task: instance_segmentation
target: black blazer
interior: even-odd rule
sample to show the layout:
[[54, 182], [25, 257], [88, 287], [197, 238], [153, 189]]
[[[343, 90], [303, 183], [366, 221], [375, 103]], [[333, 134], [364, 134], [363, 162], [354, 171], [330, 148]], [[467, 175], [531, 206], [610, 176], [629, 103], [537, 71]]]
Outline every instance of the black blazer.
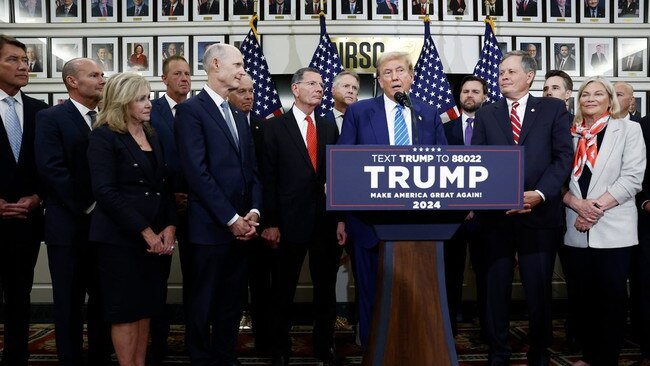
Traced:
[[[285, 0], [282, 5], [282, 13], [283, 15], [287, 15], [291, 13], [291, 7], [289, 1], [291, 0]], [[278, 14], [277, 11], [277, 3], [273, 2], [269, 4], [269, 14]]]
[[172, 190], [175, 192], [187, 192], [187, 185], [183, 177], [177, 150], [174, 132], [174, 117], [171, 109], [165, 97], [163, 96], [152, 101], [151, 121], [149, 121], [156, 131], [160, 143], [164, 152], [164, 158], [167, 163], [171, 181]]
[[[349, 0], [343, 0], [341, 4], [341, 13], [344, 14], [350, 14], [350, 4]], [[363, 5], [364, 7], [363, 1], [359, 0], [355, 3], [354, 14], [362, 14], [363, 12]]]
[[[208, 14], [219, 14], [219, 2], [220, 1], [217, 0], [213, 1], [209, 9], [208, 7], [209, 1], [207, 1], [201, 4], [199, 8], [199, 14], [203, 15]], [[236, 11], [235, 14], [237, 14]]]
[[71, 6], [68, 14], [65, 13], [65, 6], [61, 5], [57, 7], [55, 13], [57, 17], [76, 17], [78, 14], [78, 8], [77, 6], [74, 2]]
[[[101, 17], [103, 16], [101, 10], [99, 6], [99, 3], [96, 4], [98, 5], [93, 6], [92, 10], [91, 11], [91, 15], [94, 17]], [[108, 5], [106, 5], [107, 13], [107, 17], [112, 17], [113, 15], [113, 7]]]
[[[141, 8], [141, 11], [139, 16], [148, 16], [148, 5], [144, 4], [143, 4]], [[127, 16], [136, 16], [135, 11], [135, 6], [134, 6], [127, 8]]]
[[[180, 16], [184, 15], [184, 5], [179, 1], [176, 2], [176, 6], [174, 9], [174, 16]], [[170, 1], [163, 7], [162, 14], [165, 16], [170, 16], [170, 10], [172, 5]]]
[[[19, 160], [16, 162], [10, 146], [4, 123], [0, 123], [0, 170], [2, 178], [0, 180], [0, 198], [8, 202], [15, 203], [19, 198], [38, 194], [42, 199], [44, 196], [43, 187], [37, 171], [34, 148], [36, 112], [50, 107], [42, 101], [29, 97], [21, 92], [23, 104], [23, 135]], [[42, 209], [35, 209], [30, 214], [27, 220], [0, 220], [0, 231], [4, 225], [24, 226], [17, 231], [22, 231], [21, 240], [38, 239], [42, 238]]]
[[162, 149], [155, 134], [147, 136], [155, 156], [156, 166], [153, 166], [131, 135], [114, 132], [106, 126], [101, 126], [91, 132], [89, 140], [88, 157], [92, 188], [97, 203], [91, 219], [89, 240], [123, 246], [147, 246], [140, 232], [150, 226], [156, 234], [167, 226], [176, 224], [176, 212], [173, 194], [167, 182], [167, 165], [164, 160]]
[[[335, 221], [326, 219], [324, 186], [326, 177], [325, 156], [325, 144], [335, 144], [338, 138], [338, 130], [333, 124], [319, 117], [315, 119], [318, 145], [317, 172], [313, 167], [292, 110], [283, 115], [267, 121], [264, 127], [264, 169], [262, 182], [264, 191], [264, 227], [279, 227], [283, 239], [293, 242], [306, 242], [320, 228], [329, 227], [321, 224], [328, 222], [333, 225]], [[330, 226], [331, 234], [335, 232], [334, 226]]]
[[252, 15], [254, 12], [254, 5], [253, 0], [248, 0], [245, 6], [241, 0], [236, 0], [234, 4], [234, 15]]
[[464, 145], [464, 132], [462, 128], [462, 116], [443, 124], [446, 138], [449, 145]]
[[45, 240], [46, 244], [63, 245], [71, 245], [87, 243], [88, 216], [84, 211], [88, 209], [94, 201], [91, 188], [87, 156], [89, 127], [84, 118], [72, 102], [68, 99], [65, 103], [49, 108], [38, 113], [37, 118], [35, 147], [37, 167], [47, 193], [45, 204], [46, 209]]

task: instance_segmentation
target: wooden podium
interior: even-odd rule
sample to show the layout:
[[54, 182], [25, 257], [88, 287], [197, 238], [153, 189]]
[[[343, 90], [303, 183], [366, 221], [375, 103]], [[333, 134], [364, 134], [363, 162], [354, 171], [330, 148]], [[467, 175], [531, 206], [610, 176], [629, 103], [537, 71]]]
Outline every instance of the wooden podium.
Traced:
[[458, 224], [403, 225], [376, 225], [375, 229], [381, 240], [380, 257], [380, 265], [369, 344], [364, 354], [362, 365], [373, 366], [415, 365], [419, 366], [458, 365], [447, 305], [444, 269], [443, 240], [449, 239], [458, 228]]

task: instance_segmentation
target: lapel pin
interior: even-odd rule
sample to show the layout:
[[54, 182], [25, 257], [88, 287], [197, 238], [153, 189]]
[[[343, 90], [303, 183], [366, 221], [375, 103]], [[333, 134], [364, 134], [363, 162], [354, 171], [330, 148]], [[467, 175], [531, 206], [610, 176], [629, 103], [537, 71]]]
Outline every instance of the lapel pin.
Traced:
[[535, 109], [533, 108], [532, 107], [531, 112], [535, 112]]
[[418, 116], [418, 120], [420, 120], [421, 122], [422, 118], [421, 116], [420, 116]]

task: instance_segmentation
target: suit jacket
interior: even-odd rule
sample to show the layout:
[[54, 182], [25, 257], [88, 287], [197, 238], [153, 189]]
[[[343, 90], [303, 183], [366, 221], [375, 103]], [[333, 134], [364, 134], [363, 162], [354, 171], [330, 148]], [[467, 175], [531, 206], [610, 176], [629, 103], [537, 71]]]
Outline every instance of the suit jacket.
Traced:
[[144, 4], [143, 4], [141, 8], [140, 14], [138, 15], [135, 14], [135, 6], [134, 6], [127, 8], [127, 16], [148, 16], [148, 5]]
[[[412, 6], [412, 14], [417, 15], [419, 14], [420, 16], [422, 13], [422, 4], [419, 2], [416, 3], [416, 4]], [[429, 15], [433, 15], [434, 13], [434, 9], [433, 4], [429, 4], [428, 7], [429, 9], [428, 13]], [[426, 13], [426, 7], [424, 7], [425, 11]]]
[[[36, 112], [50, 107], [42, 101], [29, 97], [21, 92], [23, 103], [23, 131], [21, 148], [18, 163], [14, 158], [3, 121], [0, 125], [0, 171], [2, 175], [0, 182], [0, 198], [8, 202], [14, 203], [22, 197], [37, 194], [44, 199], [43, 187], [37, 171], [34, 148]], [[11, 226], [11, 232], [21, 232], [20, 240], [42, 240], [42, 211], [39, 207], [30, 213], [27, 220], [0, 220], [0, 230], [6, 238], [6, 227]]]
[[[92, 9], [90, 14], [94, 17], [102, 17], [103, 15], [98, 2]], [[107, 17], [112, 17], [113, 15], [113, 7], [108, 5], [106, 5], [107, 15]]]
[[[184, 15], [184, 6], [180, 1], [176, 1], [173, 16], [180, 16]], [[171, 6], [172, 6], [171, 2], [167, 2], [162, 11], [164, 16], [170, 16]]]
[[603, 53], [602, 60], [603, 61], [599, 60], [598, 55], [597, 53], [593, 53], [591, 59], [591, 66], [595, 68], [598, 67], [602, 65], [606, 65], [607, 63], [607, 59], [605, 55]]
[[326, 217], [326, 204], [324, 187], [326, 175], [325, 162], [325, 145], [337, 143], [338, 132], [335, 126], [320, 117], [316, 117], [317, 145], [317, 168], [315, 172], [306, 146], [292, 110], [283, 115], [267, 121], [264, 128], [264, 172], [263, 176], [265, 227], [278, 227], [283, 239], [296, 243], [308, 242], [316, 232], [322, 235], [332, 235], [335, 231], [335, 221]]
[[[650, 168], [647, 163], [650, 159], [650, 148], [648, 147], [650, 144], [650, 116], [646, 116], [641, 119], [639, 124], [641, 128], [646, 148], [646, 166], [645, 173], [642, 184], [642, 189], [636, 196], [636, 204], [638, 211], [638, 230], [640, 238], [647, 238], [650, 233], [650, 213], [642, 209], [642, 204], [647, 201], [650, 201]], [[641, 240], [640, 244], [644, 247], [643, 252], [646, 258], [650, 259], [647, 244], [647, 240]]]
[[[348, 0], [343, 0], [341, 3], [341, 10], [342, 14], [350, 14], [350, 1]], [[357, 0], [355, 4], [354, 13], [355, 14], [362, 14], [363, 12], [363, 1]]]
[[239, 0], [236, 0], [234, 4], [234, 15], [252, 15], [254, 12], [254, 4], [252, 0], [247, 0], [246, 5], [244, 5], [243, 1]]
[[[625, 71], [641, 71], [643, 67], [643, 52], [641, 51], [625, 57], [624, 57], [622, 61], [622, 70]], [[629, 59], [633, 56], [631, 68], [629, 65]]]
[[[494, 13], [489, 14], [492, 16], [503, 16], [503, 6], [502, 1], [505, 1], [503, 0], [497, 0], [494, 5], [495, 8]], [[483, 13], [481, 14], [487, 15], [487, 12], [486, 7], [484, 1], [481, 1], [482, 5], [482, 9]]]
[[564, 65], [561, 69], [560, 67], [563, 59], [559, 58], [556, 62], [556, 66], [554, 67], [558, 70], [576, 70], [576, 68], [575, 59], [573, 55], [569, 55], [566, 60]]
[[238, 147], [218, 107], [206, 91], [202, 90], [198, 95], [189, 99], [178, 106], [174, 125], [180, 161], [189, 189], [189, 205], [188, 209], [189, 225], [189, 239], [191, 243], [209, 245], [227, 245], [236, 240], [226, 224], [237, 214], [244, 216], [253, 208], [262, 209], [262, 193], [257, 168], [254, 145], [249, 126], [243, 113], [231, 107], [239, 138]]
[[305, 5], [305, 14], [319, 14], [321, 10], [323, 10], [325, 13], [325, 9], [322, 9], [320, 7], [320, 3], [317, 3], [318, 9], [315, 13], [314, 11], [313, 4], [313, 2], [311, 2]]
[[35, 60], [31, 72], [41, 72], [43, 71], [43, 67], [41, 61], [39, 60]]
[[524, 4], [524, 0], [521, 0], [517, 6], [516, 9], [516, 16], [536, 16], [538, 15], [537, 6], [537, 2], [533, 0], [529, 0], [528, 4], [525, 8]]
[[[563, 16], [561, 15], [559, 7], [556, 0], [551, 0], [551, 5], [550, 3], [551, 9], [551, 16], [554, 17], [559, 17]], [[570, 1], [566, 1], [564, 10], [565, 12], [564, 17], [571, 17], [571, 5]]]
[[465, 0], [461, 0], [460, 3], [456, 0], [450, 0], [449, 3], [449, 9], [452, 13], [452, 15], [465, 15], [466, 13], [467, 8]]
[[264, 141], [264, 126], [265, 122], [256, 118], [251, 112], [250, 119], [250, 124], [249, 124], [255, 148], [256, 161], [258, 162], [258, 170], [262, 175], [263, 167]]
[[76, 17], [78, 14], [78, 10], [77, 6], [74, 2], [71, 6], [68, 14], [65, 13], [65, 7], [64, 5], [60, 5], [56, 8], [56, 12], [55, 13], [57, 17]]
[[[637, 229], [637, 209], [635, 203], [635, 195], [642, 190], [642, 183], [646, 165], [646, 149], [640, 124], [628, 120], [610, 119], [600, 147], [587, 193], [587, 199], [596, 199], [606, 192], [610, 193], [619, 204], [608, 210], [588, 232], [581, 233], [575, 229], [574, 224], [578, 214], [567, 206], [566, 211], [566, 217], [567, 229], [564, 241], [566, 245], [575, 247], [614, 248], [625, 247], [638, 244]], [[578, 198], [583, 198], [578, 181], [571, 178], [569, 182], [569, 191]], [[574, 146], [579, 138], [574, 137]]]
[[[384, 95], [373, 98], [359, 101], [347, 107], [344, 118], [342, 131], [337, 144], [342, 145], [389, 145], [390, 143], [385, 110]], [[413, 108], [418, 119], [417, 126], [419, 133], [419, 142], [423, 145], [447, 145], [443, 124], [440, 119], [438, 110], [419, 100], [412, 98]], [[371, 224], [372, 220], [360, 215], [348, 215], [346, 228], [355, 244], [365, 248], [370, 248], [376, 246], [379, 240]], [[424, 216], [419, 211], [418, 215]]]
[[147, 136], [157, 162], [154, 166], [129, 133], [113, 132], [105, 125], [91, 131], [89, 139], [88, 158], [93, 193], [97, 202], [92, 217], [89, 238], [93, 241], [122, 246], [147, 246], [140, 232], [150, 226], [156, 234], [169, 225], [176, 225], [176, 211], [174, 197], [168, 183], [168, 173], [162, 149], [156, 135], [152, 134]]
[[174, 132], [174, 117], [171, 109], [165, 97], [163, 96], [152, 101], [151, 120], [151, 125], [156, 131], [164, 153], [165, 160], [168, 166], [172, 188], [173, 192], [187, 192], [187, 185], [183, 176], [177, 149]]
[[88, 145], [88, 137], [91, 130], [83, 116], [71, 101], [67, 100], [62, 104], [43, 110], [37, 114], [37, 121], [35, 143], [36, 162], [40, 176], [47, 192], [45, 203], [46, 210], [45, 223], [45, 242], [49, 245], [82, 245], [87, 242], [88, 228], [88, 216], [85, 212], [94, 202], [91, 186], [87, 155]]
[[[282, 5], [282, 14], [285, 15], [291, 14], [291, 9], [289, 0], [285, 0]], [[278, 6], [275, 2], [269, 4], [269, 14], [278, 14], [277, 10]]]
[[[211, 5], [209, 9], [208, 7], [209, 1], [207, 1], [201, 4], [199, 8], [199, 14], [203, 15], [206, 14], [219, 14], [220, 9], [219, 8], [219, 2], [218, 0], [214, 0]], [[238, 15], [237, 10], [237, 2], [235, 5], [235, 15]], [[245, 14], [250, 14], [248, 13], [242, 13]], [[252, 3], [251, 6], [252, 8]]]
[[636, 12], [638, 9], [638, 4], [637, 2], [633, 2], [629, 4], [628, 3], [627, 1], [623, 1], [623, 3], [620, 9], [621, 10], [620, 15], [623, 16], [637, 16]]
[[[519, 145], [524, 147], [524, 191], [539, 190], [545, 195], [545, 200], [533, 209], [531, 213], [514, 217], [523, 225], [533, 228], [556, 228], [562, 225], [562, 204], [560, 192], [571, 170], [573, 158], [570, 129], [571, 119], [564, 102], [558, 99], [543, 97], [539, 98], [529, 95], [519, 141]], [[514, 145], [514, 141], [507, 103], [505, 97], [497, 102], [480, 108], [476, 113], [473, 132], [472, 145]], [[480, 220], [499, 220], [505, 217], [504, 213], [499, 211], [482, 211]]]
[[[596, 17], [600, 18], [604, 18], [605, 16], [605, 9], [599, 6], [596, 11]], [[587, 18], [591, 18], [591, 12], [589, 7], [588, 6], [584, 8], [584, 17]]]
[[[391, 0], [387, 0], [377, 4], [377, 14], [392, 14], [389, 9], [386, 3], [386, 1], [390, 1]], [[399, 7], [394, 4], [390, 4], [394, 7], [395, 14], [399, 14]]]
[[462, 126], [462, 116], [448, 122], [444, 123], [444, 130], [448, 145], [464, 145], [464, 132]]

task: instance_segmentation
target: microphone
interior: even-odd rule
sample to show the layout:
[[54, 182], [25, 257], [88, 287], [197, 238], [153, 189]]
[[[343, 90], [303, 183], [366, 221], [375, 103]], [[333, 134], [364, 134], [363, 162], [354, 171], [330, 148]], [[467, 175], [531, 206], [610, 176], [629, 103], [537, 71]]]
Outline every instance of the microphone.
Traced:
[[404, 107], [411, 108], [412, 106], [411, 101], [407, 94], [406, 94], [402, 92], [396, 92], [394, 95], [395, 100], [402, 106]]

